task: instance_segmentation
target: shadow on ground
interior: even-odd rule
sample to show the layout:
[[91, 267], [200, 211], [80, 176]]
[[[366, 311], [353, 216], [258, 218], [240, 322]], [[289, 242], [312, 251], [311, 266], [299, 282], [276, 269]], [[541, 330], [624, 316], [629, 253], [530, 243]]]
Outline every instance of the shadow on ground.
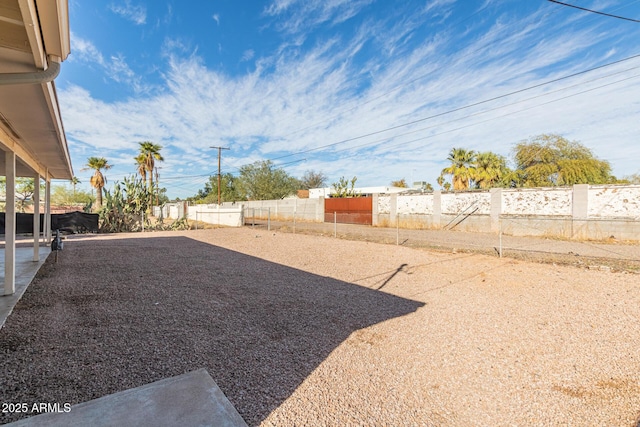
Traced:
[[[183, 237], [151, 238], [68, 242], [56, 265], [50, 257], [0, 332], [0, 402], [23, 402], [78, 403], [201, 368], [206, 369], [250, 426], [258, 424], [277, 408], [324, 359], [354, 331], [377, 323], [413, 312], [424, 304], [284, 266]], [[23, 418], [24, 414], [0, 414], [0, 423]]]

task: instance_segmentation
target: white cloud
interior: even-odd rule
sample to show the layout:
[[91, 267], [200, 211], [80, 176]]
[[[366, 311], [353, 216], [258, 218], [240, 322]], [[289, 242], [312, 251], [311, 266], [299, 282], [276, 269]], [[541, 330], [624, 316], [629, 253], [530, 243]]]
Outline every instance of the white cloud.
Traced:
[[[74, 61], [80, 61], [92, 65], [98, 65], [100, 70], [111, 80], [128, 86], [137, 94], [145, 93], [151, 90], [152, 86], [144, 82], [141, 76], [137, 75], [130, 67], [127, 63], [125, 57], [119, 53], [113, 55], [106, 59], [100, 50], [90, 41], [82, 38], [72, 32], [71, 35], [71, 42], [72, 46], [70, 59]], [[171, 47], [177, 50], [177, 44]]]
[[219, 14], [214, 14], [212, 17], [212, 18], [216, 23], [219, 27], [220, 23], [220, 18]]
[[265, 13], [268, 15], [277, 15], [283, 12], [289, 8], [299, 0], [274, 0], [271, 5], [265, 8]]
[[135, 77], [134, 72], [130, 69], [122, 55], [120, 54], [111, 57], [111, 65], [108, 70], [110, 76], [114, 81], [119, 82], [128, 81]]
[[291, 34], [306, 32], [322, 24], [326, 23], [337, 24], [348, 20], [357, 14], [365, 7], [372, 3], [374, 0], [276, 0], [264, 9], [265, 16], [280, 17], [278, 28], [282, 31]]
[[146, 14], [147, 12], [145, 7], [140, 5], [133, 5], [130, 0], [125, 0], [123, 4], [111, 4], [109, 7], [111, 11], [136, 24], [137, 25], [142, 25], [146, 23]]
[[70, 60], [78, 60], [91, 63], [92, 62], [103, 66], [105, 62], [103, 55], [91, 41], [84, 39], [80, 37], [72, 31], [71, 34], [71, 53]]
[[137, 95], [148, 92], [152, 89], [152, 85], [144, 83], [142, 77], [138, 75], [130, 68], [122, 54], [118, 54], [111, 57], [111, 62], [106, 65], [105, 69], [109, 78], [119, 83], [127, 84]]
[[450, 9], [447, 7], [453, 5], [457, 0], [432, 0], [427, 2], [424, 9], [424, 13], [428, 13], [432, 12], [437, 11], [436, 15], [442, 13], [448, 13], [442, 11], [447, 11]]
[[165, 39], [161, 48], [161, 53], [163, 57], [169, 57], [174, 54], [188, 55], [192, 53], [196, 50], [191, 44], [191, 43], [180, 38], [165, 38]]
[[255, 55], [255, 51], [251, 49], [249, 49], [245, 51], [242, 56], [241, 61], [244, 62], [251, 60]]

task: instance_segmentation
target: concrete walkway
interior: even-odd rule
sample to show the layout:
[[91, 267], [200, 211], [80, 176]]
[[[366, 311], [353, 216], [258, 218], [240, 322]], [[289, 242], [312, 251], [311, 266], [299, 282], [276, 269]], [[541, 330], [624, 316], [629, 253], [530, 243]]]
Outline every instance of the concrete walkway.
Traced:
[[24, 419], [7, 425], [15, 427], [33, 427], [136, 426], [140, 427], [179, 426], [247, 427], [247, 425], [205, 369], [195, 371], [110, 395], [69, 407], [48, 408], [51, 412]]
[[[0, 288], [2, 292], [0, 292], [0, 328], [1, 328], [17, 303], [20, 299], [42, 265], [46, 260], [50, 253], [50, 248], [41, 246], [39, 252], [39, 256], [40, 260], [37, 262], [33, 260], [33, 256], [34, 250], [32, 245], [28, 247], [16, 247], [16, 268], [15, 272], [16, 276], [15, 283], [16, 292], [12, 295], [2, 295], [4, 284], [4, 276], [0, 275]], [[4, 251], [4, 247], [0, 251], [0, 272], [4, 272], [4, 264], [5, 260]]]

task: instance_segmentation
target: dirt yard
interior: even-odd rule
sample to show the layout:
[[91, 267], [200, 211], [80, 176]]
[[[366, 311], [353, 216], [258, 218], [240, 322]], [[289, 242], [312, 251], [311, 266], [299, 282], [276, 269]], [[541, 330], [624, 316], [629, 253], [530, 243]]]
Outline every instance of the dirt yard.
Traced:
[[[640, 422], [640, 275], [536, 263], [479, 254], [434, 252], [400, 246], [244, 228], [68, 238], [58, 263], [47, 262], [0, 332], [0, 402], [80, 402], [192, 370], [205, 367], [249, 425], [486, 426], [638, 426]], [[0, 413], [0, 423], [18, 419]]]

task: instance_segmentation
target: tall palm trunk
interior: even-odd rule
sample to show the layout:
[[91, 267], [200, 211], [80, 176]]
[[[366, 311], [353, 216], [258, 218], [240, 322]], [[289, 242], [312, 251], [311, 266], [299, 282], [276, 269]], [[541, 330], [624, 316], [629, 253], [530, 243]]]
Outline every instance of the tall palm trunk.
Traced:
[[162, 146], [149, 141], [139, 142], [140, 150], [139, 158], [141, 162], [144, 162], [144, 166], [149, 174], [148, 188], [149, 194], [149, 209], [153, 204], [153, 194], [154, 190], [153, 183], [153, 176], [155, 160], [162, 161], [164, 160], [160, 153]]
[[103, 199], [102, 191], [102, 187], [98, 187], [97, 189], [96, 187], [96, 204], [98, 205], [98, 209], [102, 207]]

